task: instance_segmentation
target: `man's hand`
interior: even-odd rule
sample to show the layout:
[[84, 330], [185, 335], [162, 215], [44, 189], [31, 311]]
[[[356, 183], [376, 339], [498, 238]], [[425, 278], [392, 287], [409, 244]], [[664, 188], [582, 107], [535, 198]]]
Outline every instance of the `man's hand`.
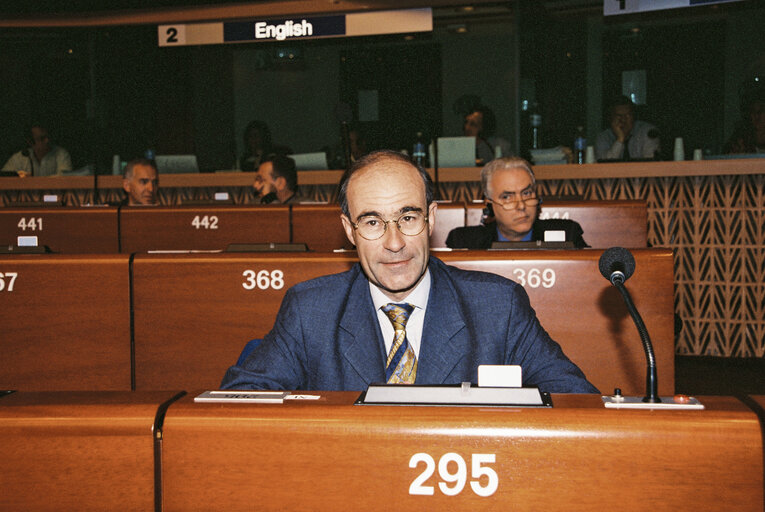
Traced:
[[627, 134], [625, 131], [624, 125], [619, 117], [615, 117], [611, 122], [611, 128], [613, 132], [616, 136], [618, 141], [623, 143], [626, 139]]

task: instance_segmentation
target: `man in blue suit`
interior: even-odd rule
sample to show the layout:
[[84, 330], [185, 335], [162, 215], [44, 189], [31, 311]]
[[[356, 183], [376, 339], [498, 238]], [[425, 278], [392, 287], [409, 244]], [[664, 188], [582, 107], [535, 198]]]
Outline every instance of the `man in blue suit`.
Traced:
[[294, 286], [286, 294], [272, 330], [241, 366], [230, 367], [222, 382], [222, 389], [365, 390], [370, 383], [458, 384], [465, 381], [477, 382], [477, 367], [482, 364], [514, 364], [523, 366], [523, 386], [538, 386], [542, 391], [566, 393], [598, 392], [541, 327], [522, 286], [497, 275], [454, 268], [429, 255], [429, 237], [435, 223], [436, 208], [430, 177], [407, 157], [391, 151], [377, 151], [357, 161], [343, 179], [338, 198], [342, 209], [341, 222], [350, 241], [356, 245], [360, 262], [347, 272], [313, 279]]

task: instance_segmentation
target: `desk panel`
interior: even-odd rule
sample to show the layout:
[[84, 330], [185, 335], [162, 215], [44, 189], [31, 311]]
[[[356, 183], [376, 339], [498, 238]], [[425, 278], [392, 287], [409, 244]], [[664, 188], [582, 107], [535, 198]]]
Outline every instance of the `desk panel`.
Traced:
[[[591, 247], [604, 249], [615, 246], [620, 246], [630, 248], [643, 248], [647, 246], [647, 206], [645, 201], [578, 201], [544, 200], [540, 214], [541, 219], [555, 218], [570, 219], [579, 223], [583, 230], [583, 238]], [[483, 203], [472, 203], [467, 206], [467, 225], [476, 225], [480, 223]]]
[[[322, 393], [319, 401], [287, 401], [283, 404], [193, 404], [194, 392], [171, 407], [164, 422], [163, 491], [165, 511], [222, 509], [229, 510], [397, 510], [632, 511], [761, 511], [763, 506], [762, 442], [757, 417], [737, 400], [725, 397], [702, 397], [707, 411], [649, 411], [605, 410], [598, 395], [554, 395], [552, 409], [362, 406], [350, 405], [358, 393]], [[459, 474], [462, 460], [463, 486], [448, 481], [441, 475]], [[491, 478], [496, 478], [496, 490], [488, 494]], [[426, 472], [426, 460], [434, 463], [430, 473]], [[412, 494], [413, 489], [432, 494]]]
[[[602, 251], [585, 249], [560, 251], [458, 251], [437, 253], [445, 263], [466, 269], [486, 271], [502, 275], [523, 285], [542, 325], [562, 347], [567, 356], [583, 370], [591, 382], [603, 393], [611, 393], [615, 387], [620, 387], [624, 393], [645, 395], [646, 364], [642, 342], [620, 294], [599, 272], [598, 263]], [[664, 249], [632, 249], [636, 262], [636, 271], [626, 284], [652, 340], [657, 363], [659, 394], [674, 394], [674, 335], [672, 263], [672, 251]]]
[[137, 255], [134, 261], [133, 277], [134, 289], [134, 328], [137, 389], [217, 388], [227, 368], [235, 363], [246, 342], [253, 338], [262, 338], [272, 327], [284, 294], [289, 287], [308, 279], [349, 269], [356, 260], [355, 254], [298, 254]]
[[[137, 255], [134, 262], [134, 303], [136, 379], [137, 389], [217, 387], [226, 368], [234, 363], [246, 340], [263, 337], [271, 328], [284, 294], [290, 286], [310, 278], [346, 270], [357, 260], [355, 254], [309, 254], [284, 255]], [[645, 359], [640, 339], [618, 292], [600, 275], [597, 266], [601, 251], [591, 250], [565, 251], [460, 251], [435, 253], [446, 263], [460, 267], [498, 273], [523, 284], [542, 324], [569, 356], [601, 391], [610, 393], [617, 385], [625, 394], [643, 394], [645, 390]], [[672, 254], [669, 250], [646, 249], [634, 251], [638, 270], [627, 283], [654, 343], [658, 369], [660, 393], [674, 394], [674, 366], [672, 292]], [[280, 276], [277, 289], [272, 286], [274, 276]]]
[[190, 206], [188, 207], [144, 207], [122, 208], [120, 215], [120, 231], [121, 253], [142, 252], [152, 250], [222, 250], [232, 243], [290, 243], [290, 222], [288, 206]]
[[450, 231], [455, 228], [465, 226], [465, 218], [466, 210], [464, 205], [460, 203], [439, 203], [436, 215], [436, 222], [433, 232], [430, 237], [430, 247], [435, 248], [442, 248], [446, 247], [446, 240]]
[[0, 344], [3, 353], [0, 359], [0, 389], [35, 390], [131, 390], [129, 256], [116, 254], [95, 256], [31, 255], [5, 255], [0, 258], [0, 271], [3, 275], [0, 296]]
[[0, 244], [8, 245], [15, 244], [18, 236], [38, 236], [38, 246], [48, 246], [54, 253], [118, 253], [117, 207], [82, 207], [78, 208], [62, 207], [39, 208], [0, 208]]
[[350, 249], [354, 247], [347, 238], [340, 219], [341, 211], [339, 204], [297, 204], [291, 206], [292, 243], [306, 243], [310, 251], [329, 252], [338, 249]]
[[0, 437], [2, 441], [2, 463], [0, 467], [0, 510], [60, 511], [65, 510], [125, 510], [146, 511], [154, 509], [154, 473], [153, 426], [158, 407], [176, 394], [169, 392], [128, 392], [91, 393], [77, 392], [19, 392], [0, 398]]

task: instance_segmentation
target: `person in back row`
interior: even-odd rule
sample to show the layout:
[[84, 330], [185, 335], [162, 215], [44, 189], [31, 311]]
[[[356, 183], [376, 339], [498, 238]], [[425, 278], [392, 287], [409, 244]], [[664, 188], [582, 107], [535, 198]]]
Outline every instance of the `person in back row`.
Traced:
[[61, 175], [66, 171], [72, 171], [71, 157], [67, 150], [53, 143], [46, 128], [39, 124], [35, 124], [27, 131], [26, 142], [29, 147], [12, 155], [3, 167], [2, 171], [16, 171], [21, 176], [33, 176], [37, 177], [44, 176]]
[[472, 136], [476, 138], [476, 161], [481, 165], [485, 164], [495, 158], [495, 154], [498, 148], [502, 156], [510, 156], [511, 154], [509, 142], [502, 138], [495, 135], [496, 127], [496, 117], [491, 109], [482, 105], [478, 105], [465, 115], [463, 122], [463, 134], [466, 136]]
[[123, 177], [123, 189], [127, 195], [126, 202], [127, 206], [150, 206], [158, 204], [158, 195], [159, 183], [158, 172], [154, 161], [144, 158], [138, 158], [128, 162], [124, 170]]
[[495, 159], [485, 166], [481, 173], [482, 190], [486, 200], [485, 216], [487, 220], [483, 225], [454, 228], [447, 237], [446, 244], [448, 248], [488, 249], [495, 241], [543, 241], [545, 231], [565, 231], [565, 241], [572, 241], [577, 248], [588, 247], [582, 236], [584, 231], [576, 221], [565, 219], [538, 220], [540, 200], [537, 194], [535, 177], [531, 165], [524, 159], [517, 157]]
[[635, 105], [627, 96], [619, 96], [611, 104], [609, 111], [610, 127], [599, 134], [596, 139], [595, 152], [598, 160], [621, 160], [628, 161], [633, 160], [656, 159], [660, 151], [660, 142], [659, 133], [655, 126], [649, 123], [635, 119]]
[[280, 154], [271, 154], [259, 165], [253, 185], [256, 194], [259, 198], [260, 204], [286, 204], [302, 202], [308, 200], [298, 194], [296, 162], [291, 158]]

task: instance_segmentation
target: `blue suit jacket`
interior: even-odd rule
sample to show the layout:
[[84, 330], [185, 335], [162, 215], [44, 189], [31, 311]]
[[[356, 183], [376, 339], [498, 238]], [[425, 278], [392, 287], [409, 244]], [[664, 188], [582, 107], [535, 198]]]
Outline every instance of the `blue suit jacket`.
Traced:
[[[430, 257], [431, 285], [420, 348], [416, 384], [457, 384], [468, 381], [477, 383], [477, 367], [481, 364], [519, 364], [523, 367], [523, 386], [538, 386], [542, 391], [566, 393], [598, 392], [541, 327], [522, 287], [514, 282], [494, 274], [456, 269]], [[221, 389], [350, 390], [365, 390], [369, 384], [385, 382], [385, 352], [384, 343], [370, 294], [368, 280], [357, 263], [347, 272], [326, 276], [300, 283], [287, 291], [272, 330], [242, 365], [231, 367], [224, 377]]]

